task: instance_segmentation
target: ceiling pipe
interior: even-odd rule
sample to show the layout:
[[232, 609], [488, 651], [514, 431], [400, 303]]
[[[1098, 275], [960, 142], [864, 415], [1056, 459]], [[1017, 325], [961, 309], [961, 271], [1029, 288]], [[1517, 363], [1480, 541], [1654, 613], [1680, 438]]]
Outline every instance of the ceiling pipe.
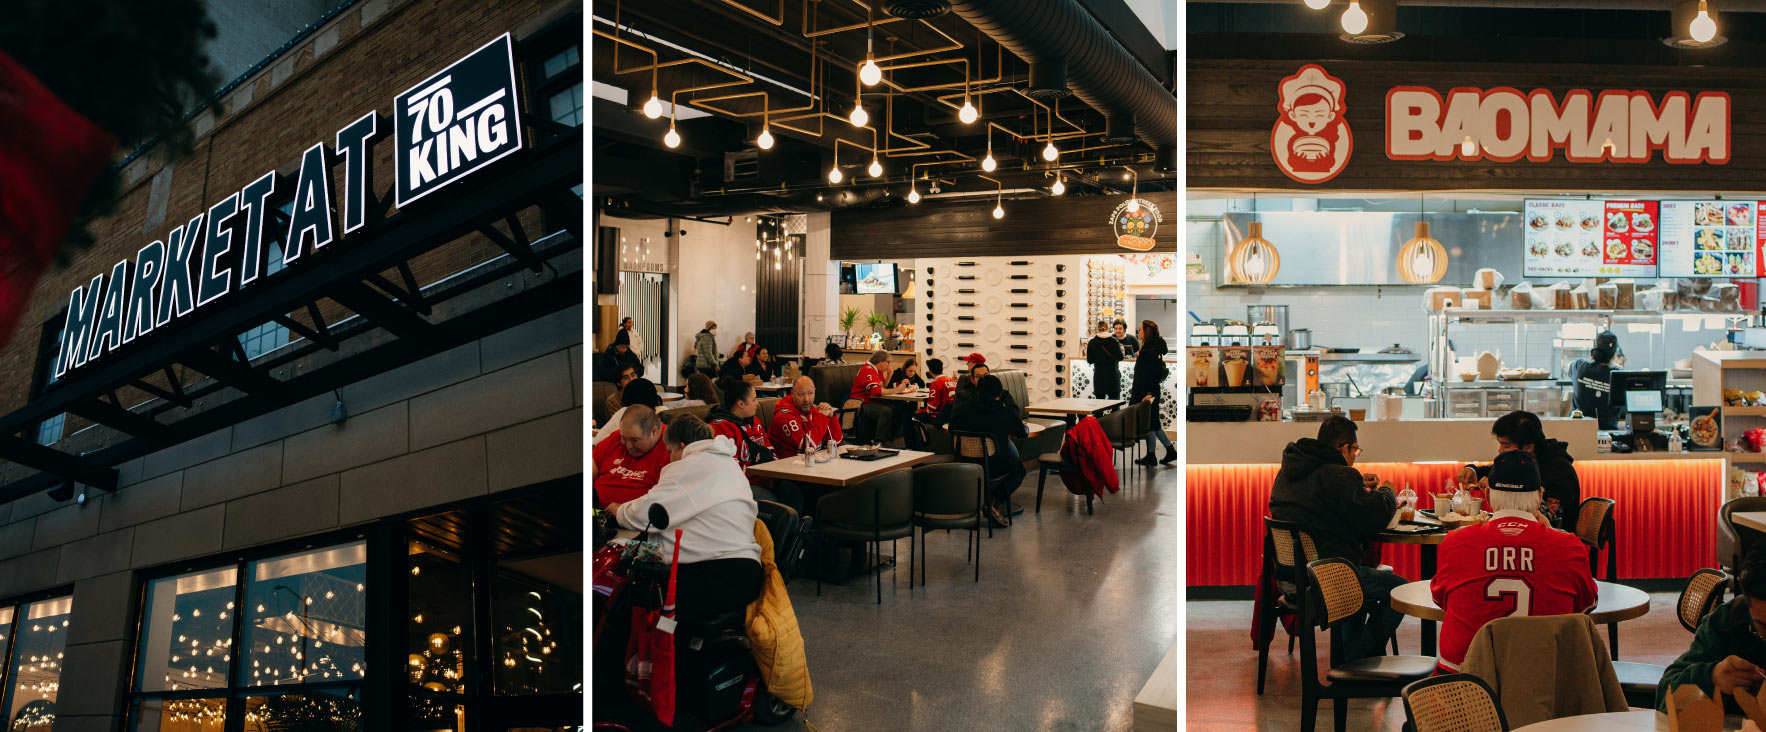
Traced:
[[1045, 61], [1065, 62], [1068, 88], [1086, 104], [1107, 115], [1133, 113], [1136, 136], [1150, 146], [1175, 145], [1178, 102], [1173, 92], [1163, 86], [1101, 25], [1075, 0], [954, 0], [952, 10], [1033, 67]]

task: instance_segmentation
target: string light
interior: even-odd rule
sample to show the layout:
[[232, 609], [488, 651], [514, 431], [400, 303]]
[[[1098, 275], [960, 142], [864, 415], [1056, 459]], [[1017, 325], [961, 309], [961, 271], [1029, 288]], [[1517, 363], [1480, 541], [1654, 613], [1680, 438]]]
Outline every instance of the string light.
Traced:
[[867, 169], [867, 172], [873, 177], [880, 177], [883, 173], [883, 169], [878, 158], [874, 157]]
[[761, 149], [772, 149], [775, 141], [773, 136], [768, 128], [764, 127], [756, 140], [757, 146]]

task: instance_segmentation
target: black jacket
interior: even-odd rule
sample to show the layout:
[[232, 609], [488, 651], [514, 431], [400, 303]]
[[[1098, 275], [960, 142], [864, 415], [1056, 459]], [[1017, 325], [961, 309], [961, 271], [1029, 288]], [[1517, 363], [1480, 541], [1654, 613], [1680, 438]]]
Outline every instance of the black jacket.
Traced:
[[762, 362], [757, 358], [752, 360], [745, 373], [757, 376], [766, 381], [770, 381], [778, 377], [781, 367], [781, 363], [777, 360], [772, 361], [770, 366]]
[[[1557, 504], [1555, 512], [1547, 510], [1555, 527], [1574, 532], [1581, 499], [1579, 479], [1573, 465], [1573, 460], [1568, 451], [1568, 444], [1562, 441], [1547, 439], [1544, 443], [1535, 446], [1535, 457], [1548, 510], [1553, 499]], [[1481, 465], [1473, 467], [1480, 477], [1488, 477], [1491, 465]]]
[[637, 355], [628, 349], [626, 353], [620, 354], [615, 350], [616, 346], [610, 346], [598, 356], [599, 363], [594, 367], [598, 375], [608, 382], [616, 379], [621, 369], [627, 366], [632, 367], [638, 379], [644, 377], [644, 369]]
[[1396, 497], [1392, 491], [1384, 488], [1369, 490], [1364, 487], [1361, 473], [1347, 465], [1341, 454], [1314, 438], [1304, 438], [1287, 446], [1271, 493], [1270, 514], [1274, 519], [1301, 524], [1312, 537], [1319, 552], [1319, 558], [1340, 558], [1359, 563], [1374, 538], [1389, 522], [1396, 508]]
[[949, 430], [956, 431], [984, 433], [993, 436], [996, 444], [996, 462], [1003, 462], [1002, 458], [1008, 458], [1012, 449], [1011, 438], [1026, 438], [1028, 433], [1017, 406], [1012, 400], [1009, 392], [1003, 393], [1000, 400], [985, 399], [977, 389], [958, 393], [949, 411]]
[[748, 373], [748, 369], [740, 364], [736, 357], [732, 356], [724, 361], [719, 370], [717, 376], [718, 381], [728, 377], [738, 380], [742, 380], [743, 376]]
[[[1756, 665], [1766, 665], [1766, 643], [1753, 633], [1748, 598], [1741, 597], [1718, 607], [1699, 624], [1690, 647], [1665, 670], [1657, 690], [1656, 710], [1665, 710], [1666, 692], [1683, 684], [1695, 684], [1709, 696], [1714, 695], [1712, 672], [1716, 664], [1733, 655]], [[1723, 695], [1726, 713], [1735, 713], [1740, 710], [1731, 695]]]
[[1139, 402], [1144, 396], [1152, 395], [1157, 403], [1161, 397], [1160, 385], [1168, 375], [1168, 368], [1161, 358], [1169, 351], [1163, 338], [1156, 338], [1149, 341], [1137, 352], [1129, 400], [1131, 404]]
[[1096, 384], [1105, 387], [1105, 391], [1114, 393], [1120, 389], [1120, 370], [1118, 365], [1123, 359], [1121, 344], [1112, 337], [1094, 336], [1088, 342], [1086, 348], [1086, 361], [1093, 366], [1093, 379]]
[[892, 388], [904, 381], [910, 382], [921, 388], [925, 388], [926, 384], [921, 377], [917, 375], [910, 377], [905, 373], [905, 369], [897, 368], [893, 372], [889, 378], [887, 385]]
[[1125, 357], [1134, 357], [1142, 347], [1136, 336], [1130, 334], [1126, 334], [1117, 340]]
[[1599, 429], [1618, 429], [1617, 406], [1612, 403], [1611, 384], [1612, 368], [1610, 364], [1582, 359], [1572, 363], [1570, 371], [1574, 385], [1572, 400], [1574, 408], [1581, 411], [1585, 417], [1597, 419]]

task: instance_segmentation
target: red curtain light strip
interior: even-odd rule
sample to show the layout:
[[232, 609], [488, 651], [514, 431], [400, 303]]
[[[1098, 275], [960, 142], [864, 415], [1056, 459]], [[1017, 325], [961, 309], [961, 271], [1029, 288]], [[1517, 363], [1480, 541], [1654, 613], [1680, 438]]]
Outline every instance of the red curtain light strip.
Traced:
[[[1683, 578], [1700, 568], [1715, 567], [1714, 549], [1715, 522], [1725, 479], [1723, 460], [1607, 460], [1575, 463], [1584, 496], [1613, 498], [1619, 578]], [[1262, 523], [1277, 465], [1186, 465], [1187, 583], [1192, 586], [1253, 584], [1261, 562]], [[1374, 473], [1402, 488], [1407, 483], [1416, 491], [1422, 508], [1432, 507], [1432, 497], [1457, 470], [1456, 464], [1381, 463], [1357, 465], [1362, 471]], [[1419, 548], [1414, 545], [1385, 545], [1381, 560], [1407, 579], [1420, 579]], [[1602, 554], [1599, 578], [1605, 579], [1606, 558]]]

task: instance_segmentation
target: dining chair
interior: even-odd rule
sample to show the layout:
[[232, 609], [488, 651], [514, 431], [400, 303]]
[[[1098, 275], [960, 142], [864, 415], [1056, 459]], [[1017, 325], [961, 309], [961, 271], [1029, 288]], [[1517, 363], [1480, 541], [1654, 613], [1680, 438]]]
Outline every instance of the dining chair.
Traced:
[[965, 530], [966, 558], [974, 563], [974, 582], [979, 581], [979, 558], [985, 482], [985, 468], [974, 464], [953, 462], [918, 466], [912, 470], [914, 493], [912, 523], [919, 531], [917, 542], [921, 556], [916, 560], [913, 556], [915, 540], [910, 543], [910, 590], [913, 586], [914, 566], [918, 564], [921, 586], [925, 587], [926, 533], [935, 530]]
[[1496, 703], [1494, 690], [1481, 678], [1470, 674], [1449, 674], [1416, 681], [1404, 687], [1402, 693], [1407, 720], [1406, 732], [1508, 732], [1509, 728], [1503, 711]]
[[[1405, 686], [1433, 675], [1436, 658], [1419, 656], [1386, 655], [1350, 660], [1345, 659], [1341, 629], [1343, 623], [1360, 617], [1365, 601], [1359, 578], [1352, 563], [1340, 558], [1325, 558], [1306, 564], [1308, 591], [1301, 593], [1300, 635], [1302, 675], [1302, 710], [1301, 732], [1314, 732], [1318, 700], [1332, 699], [1335, 732], [1346, 732], [1348, 700], [1354, 698], [1388, 698], [1400, 696]], [[1330, 665], [1321, 681], [1317, 666], [1316, 632], [1321, 629], [1330, 631]]]
[[[817, 595], [821, 593], [821, 560], [825, 543], [829, 541], [859, 542], [866, 547], [865, 567], [869, 568], [882, 561], [881, 542], [886, 540], [893, 542], [900, 538], [912, 538], [914, 534], [912, 518], [914, 492], [912, 474], [907, 470], [897, 470], [875, 476], [850, 487], [823, 496], [817, 504]], [[877, 571], [877, 603], [881, 604], [881, 571]], [[875, 547], [875, 562], [870, 550]]]
[[[1677, 602], [1677, 618], [1684, 629], [1695, 634], [1700, 621], [1716, 609], [1722, 601], [1731, 579], [1727, 573], [1709, 568], [1699, 570], [1690, 577]], [[1613, 667], [1628, 703], [1633, 707], [1654, 708], [1658, 685], [1666, 669], [1660, 665], [1613, 661]]]
[[[1580, 504], [1574, 533], [1588, 546], [1591, 576], [1599, 577], [1598, 560], [1601, 550], [1606, 550], [1606, 581], [1614, 581], [1616, 577], [1616, 563], [1617, 545], [1615, 535], [1614, 515], [1615, 503], [1612, 499], [1600, 497], [1589, 497]], [[1618, 623], [1608, 625], [1609, 647], [1612, 658], [1616, 661], [1619, 656]]]

